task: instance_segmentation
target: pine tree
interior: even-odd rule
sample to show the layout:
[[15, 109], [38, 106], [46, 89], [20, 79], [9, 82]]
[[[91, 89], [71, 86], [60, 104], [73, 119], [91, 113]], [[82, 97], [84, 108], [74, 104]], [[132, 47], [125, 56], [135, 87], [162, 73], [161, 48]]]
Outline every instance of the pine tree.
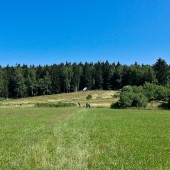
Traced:
[[77, 91], [80, 90], [80, 79], [82, 72], [82, 67], [81, 66], [76, 64], [75, 62], [72, 66], [72, 70], [73, 72], [72, 76], [73, 76], [71, 80], [71, 89], [72, 93], [73, 91]]
[[4, 89], [5, 83], [4, 82], [3, 71], [1, 67], [0, 68], [0, 97], [4, 97]]
[[153, 67], [156, 74], [156, 77], [158, 81], [158, 84], [162, 85], [166, 85], [168, 81], [168, 72], [169, 68], [168, 65], [165, 60], [164, 60], [160, 58], [159, 58], [156, 63], [155, 63]]
[[45, 74], [42, 79], [41, 77], [38, 81], [38, 85], [39, 93], [38, 94], [40, 95], [51, 94], [51, 85], [52, 81], [51, 83], [51, 78], [48, 71], [47, 70]]
[[94, 87], [92, 88], [97, 89], [99, 90], [100, 88], [100, 90], [103, 89], [103, 81], [102, 72], [103, 74], [102, 70], [102, 66], [100, 62], [98, 62], [98, 63], [94, 65], [94, 76], [93, 83]]
[[112, 77], [113, 87], [113, 89], [119, 89], [123, 87], [123, 76], [124, 78], [123, 73], [124, 73], [123, 70], [123, 66], [121, 66], [120, 64], [116, 66]]
[[29, 97], [30, 96], [34, 96], [38, 95], [38, 91], [37, 87], [38, 89], [37, 85], [38, 86], [36, 78], [36, 71], [34, 67], [30, 67], [25, 78], [27, 79], [25, 80], [26, 82], [27, 89]]
[[112, 82], [113, 70], [111, 66], [107, 60], [104, 64], [103, 62], [103, 88], [104, 90], [108, 90], [112, 89]]
[[61, 92], [60, 81], [60, 75], [59, 66], [55, 65], [52, 65], [50, 71], [51, 79], [51, 83], [52, 89], [51, 89], [53, 94], [60, 93]]
[[21, 97], [25, 97], [27, 93], [27, 88], [25, 84], [25, 80], [23, 74], [22, 75], [23, 71], [22, 69], [19, 64], [16, 68], [15, 66], [14, 72], [14, 76], [13, 80], [14, 86], [14, 91], [15, 95], [17, 98]]
[[84, 87], [87, 87], [87, 89], [91, 90], [93, 85], [93, 63], [90, 63], [90, 64], [86, 62], [83, 66], [83, 72], [81, 77], [81, 81], [80, 86], [82, 90]]
[[147, 83], [151, 83], [156, 84], [157, 82], [156, 75], [152, 67], [148, 65], [142, 67], [143, 71], [143, 76], [142, 81], [143, 81], [142, 85], [146, 83], [147, 81]]

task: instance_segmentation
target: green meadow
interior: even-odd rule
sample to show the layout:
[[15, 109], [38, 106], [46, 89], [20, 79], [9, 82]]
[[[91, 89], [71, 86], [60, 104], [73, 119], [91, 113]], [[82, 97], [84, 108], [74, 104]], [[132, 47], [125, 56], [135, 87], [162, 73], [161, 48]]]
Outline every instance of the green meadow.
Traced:
[[119, 110], [107, 108], [89, 108], [91, 109], [71, 107], [69, 108], [0, 108], [0, 169], [4, 170], [23, 169], [25, 170], [30, 169], [48, 170], [63, 169], [80, 170], [93, 169], [142, 170], [170, 170], [170, 112], [161, 110], [133, 110], [128, 109], [124, 110]]

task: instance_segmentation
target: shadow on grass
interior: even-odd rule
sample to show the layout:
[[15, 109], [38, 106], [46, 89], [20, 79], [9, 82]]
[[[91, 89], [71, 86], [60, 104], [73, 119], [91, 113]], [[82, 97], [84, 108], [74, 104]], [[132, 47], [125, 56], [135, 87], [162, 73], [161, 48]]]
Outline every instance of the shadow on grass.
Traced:
[[116, 103], [112, 103], [110, 107], [112, 109], [120, 109], [119, 103], [117, 101]]
[[170, 105], [167, 103], [163, 103], [157, 107], [160, 109], [170, 110]]

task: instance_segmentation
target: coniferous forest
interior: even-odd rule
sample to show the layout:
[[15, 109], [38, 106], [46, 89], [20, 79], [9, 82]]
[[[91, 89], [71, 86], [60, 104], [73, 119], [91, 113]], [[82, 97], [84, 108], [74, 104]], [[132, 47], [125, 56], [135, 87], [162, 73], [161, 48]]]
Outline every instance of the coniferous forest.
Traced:
[[0, 97], [5, 98], [19, 98], [31, 96], [36, 96], [70, 92], [79, 91], [86, 87], [89, 90], [117, 90], [123, 87], [128, 85], [133, 86], [142, 86], [147, 83], [169, 87], [170, 87], [170, 67], [164, 59], [159, 58], [154, 65], [140, 65], [136, 63], [129, 65], [123, 65], [120, 63], [110, 63], [107, 61], [103, 62], [91, 63], [65, 63], [49, 65], [41, 66], [42, 65], [37, 66], [31, 65], [32, 66], [16, 64], [16, 66], [12, 66], [0, 67]]

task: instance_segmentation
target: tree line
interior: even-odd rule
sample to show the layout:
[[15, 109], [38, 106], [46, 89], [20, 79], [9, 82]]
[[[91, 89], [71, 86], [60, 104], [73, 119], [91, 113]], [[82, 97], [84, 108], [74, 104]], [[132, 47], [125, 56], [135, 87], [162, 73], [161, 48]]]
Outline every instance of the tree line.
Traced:
[[49, 65], [41, 66], [42, 65], [37, 66], [31, 65], [32, 66], [16, 64], [16, 66], [12, 66], [0, 67], [0, 97], [5, 98], [19, 98], [31, 96], [36, 96], [70, 92], [79, 91], [85, 87], [89, 90], [117, 90], [123, 87], [128, 85], [133, 86], [141, 86], [146, 83], [150, 83], [163, 86], [170, 87], [170, 67], [163, 59], [159, 58], [154, 65], [139, 65], [137, 62], [129, 66], [118, 63], [110, 63], [107, 61], [103, 62], [91, 63], [65, 63]]

